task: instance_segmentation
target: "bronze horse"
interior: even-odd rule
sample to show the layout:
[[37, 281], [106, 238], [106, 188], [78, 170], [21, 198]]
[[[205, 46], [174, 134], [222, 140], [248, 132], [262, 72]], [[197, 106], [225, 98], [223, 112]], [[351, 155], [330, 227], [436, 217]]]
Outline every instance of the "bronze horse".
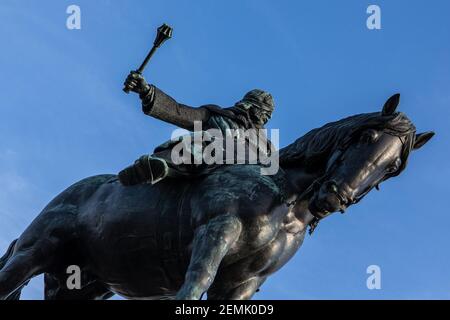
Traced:
[[[250, 299], [267, 278], [282, 267], [295, 253], [303, 242], [308, 226], [314, 228], [317, 222], [333, 212], [343, 211], [360, 200], [371, 190], [385, 180], [403, 172], [410, 152], [421, 147], [433, 136], [432, 132], [416, 134], [415, 127], [405, 114], [395, 111], [399, 101], [399, 94], [386, 101], [382, 111], [352, 116], [311, 131], [290, 145], [280, 150], [280, 170], [275, 176], [262, 176], [257, 165], [225, 165], [205, 176], [192, 179], [168, 179], [153, 186], [122, 187], [115, 175], [101, 175], [85, 179], [73, 185], [53, 199], [18, 239], [14, 241], [0, 262], [0, 299], [19, 299], [22, 287], [34, 276], [45, 273], [45, 299], [106, 299], [115, 293], [130, 299], [200, 299], [205, 292], [208, 299]], [[66, 285], [67, 267], [75, 264], [81, 268], [81, 289], [69, 290]]]

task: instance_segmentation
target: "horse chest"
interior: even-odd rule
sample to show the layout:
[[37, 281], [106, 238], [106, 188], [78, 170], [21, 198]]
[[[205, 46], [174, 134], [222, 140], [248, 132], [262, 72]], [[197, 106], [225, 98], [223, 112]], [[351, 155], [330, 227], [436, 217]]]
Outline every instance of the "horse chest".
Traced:
[[[248, 271], [242, 278], [250, 278], [256, 276], [265, 277], [275, 272], [288, 262], [297, 251], [303, 242], [307, 226], [299, 220], [292, 214], [288, 214], [283, 221], [276, 232], [272, 234], [271, 240], [268, 242], [266, 236], [262, 236], [267, 242], [259, 248], [248, 255], [247, 258], [241, 260], [232, 266], [232, 269]], [[262, 228], [260, 233], [264, 233], [266, 228]]]
[[300, 221], [294, 218], [292, 219], [288, 218], [283, 224], [275, 239], [264, 248], [261, 253], [261, 256], [257, 257], [259, 259], [266, 259], [266, 267], [260, 272], [266, 276], [272, 274], [278, 270], [290, 260], [300, 247], [302, 245], [306, 232], [306, 226]]

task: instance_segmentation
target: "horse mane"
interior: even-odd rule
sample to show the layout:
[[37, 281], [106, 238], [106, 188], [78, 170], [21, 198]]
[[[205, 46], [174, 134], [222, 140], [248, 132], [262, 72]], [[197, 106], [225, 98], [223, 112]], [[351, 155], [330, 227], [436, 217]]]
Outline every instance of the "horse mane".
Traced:
[[390, 115], [384, 115], [380, 112], [375, 112], [355, 115], [333, 122], [327, 124], [319, 128], [313, 129], [303, 136], [299, 138], [293, 143], [279, 150], [279, 162], [281, 167], [300, 166], [308, 167], [312, 165], [323, 164], [328, 161], [329, 157], [338, 149], [344, 149], [365, 130], [370, 129], [382, 130], [386, 133], [400, 137], [403, 142], [402, 159], [402, 166], [395, 175], [397, 175], [405, 168], [409, 154], [414, 144], [416, 128], [404, 113], [396, 112]]

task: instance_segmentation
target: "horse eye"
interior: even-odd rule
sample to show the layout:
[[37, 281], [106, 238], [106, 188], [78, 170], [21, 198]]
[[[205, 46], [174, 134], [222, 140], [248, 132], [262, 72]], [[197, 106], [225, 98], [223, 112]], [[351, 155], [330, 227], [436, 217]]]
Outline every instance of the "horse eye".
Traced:
[[366, 131], [361, 135], [360, 140], [361, 143], [371, 143], [375, 142], [377, 135], [376, 131], [374, 130], [370, 130]]

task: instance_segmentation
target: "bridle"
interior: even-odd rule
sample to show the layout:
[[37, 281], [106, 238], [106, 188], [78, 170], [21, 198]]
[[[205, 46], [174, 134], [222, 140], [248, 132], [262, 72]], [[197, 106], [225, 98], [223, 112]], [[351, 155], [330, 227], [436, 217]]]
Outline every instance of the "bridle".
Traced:
[[[351, 145], [349, 142], [344, 145], [336, 149], [330, 157], [334, 157], [336, 152], [339, 152], [338, 156], [336, 156], [332, 163], [328, 166], [326, 172], [320, 177], [313, 181], [309, 187], [301, 194], [295, 199], [287, 205], [291, 206], [295, 205], [297, 202], [311, 198], [310, 197], [312, 192], [318, 191], [324, 181], [328, 179], [334, 171], [338, 164], [342, 162], [342, 158], [350, 146]], [[386, 180], [393, 175], [387, 175], [377, 183], [367, 188], [363, 192], [347, 203], [347, 207], [358, 203], [371, 191], [375, 188], [379, 191], [379, 185], [385, 180]], [[321, 220], [327, 216], [320, 216], [315, 213], [311, 212], [314, 217], [312, 221], [309, 224], [309, 234], [312, 235]], [[405, 146], [405, 142], [401, 136], [397, 136], [402, 144], [402, 150]], [[341, 211], [342, 215], [345, 211]]]

